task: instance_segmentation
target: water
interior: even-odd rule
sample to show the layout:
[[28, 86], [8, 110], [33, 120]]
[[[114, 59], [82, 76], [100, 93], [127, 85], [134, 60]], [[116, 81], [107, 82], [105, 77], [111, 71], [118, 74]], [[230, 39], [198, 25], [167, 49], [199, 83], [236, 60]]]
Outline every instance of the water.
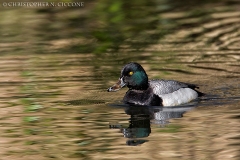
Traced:
[[[239, 53], [239, 5], [236, 1], [206, 2], [202, 4], [198, 1], [197, 6], [193, 5], [180, 4], [170, 1], [151, 1], [137, 5], [133, 2], [123, 5], [128, 6], [124, 11], [117, 7], [111, 14], [101, 11], [114, 6], [112, 2], [102, 6], [96, 2], [89, 3], [86, 8], [72, 9], [39, 10], [35, 9], [13, 8], [1, 10], [0, 71], [1, 76], [0, 81], [1, 88], [0, 97], [0, 151], [1, 159], [104, 159], [236, 159], [240, 158], [239, 124], [240, 86]], [[193, 102], [176, 107], [131, 107], [120, 103], [127, 89], [112, 93], [107, 92], [107, 88], [116, 82], [120, 75], [121, 67], [130, 61], [135, 61], [142, 64], [151, 79], [161, 78], [170, 79], [197, 84], [206, 95], [200, 99]], [[126, 15], [126, 19], [116, 16], [122, 14]], [[16, 18], [5, 18], [12, 15]], [[145, 7], [145, 11], [138, 10]], [[95, 20], [100, 18], [101, 23]], [[201, 4], [202, 10], [198, 9]]]

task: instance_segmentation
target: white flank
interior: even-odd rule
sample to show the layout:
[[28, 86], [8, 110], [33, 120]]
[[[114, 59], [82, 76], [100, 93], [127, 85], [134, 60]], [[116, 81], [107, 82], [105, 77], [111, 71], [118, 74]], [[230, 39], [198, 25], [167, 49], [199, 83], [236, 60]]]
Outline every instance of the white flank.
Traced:
[[180, 88], [182, 89], [178, 89], [178, 90], [168, 94], [158, 95], [162, 98], [163, 102], [163, 106], [174, 106], [189, 102], [192, 100], [197, 98], [198, 97], [198, 93], [192, 89], [188, 88]]

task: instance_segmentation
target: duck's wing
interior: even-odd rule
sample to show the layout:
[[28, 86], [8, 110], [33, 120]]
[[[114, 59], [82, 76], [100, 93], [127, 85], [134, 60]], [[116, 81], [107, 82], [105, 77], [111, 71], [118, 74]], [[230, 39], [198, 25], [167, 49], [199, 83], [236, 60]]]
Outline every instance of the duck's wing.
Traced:
[[196, 85], [187, 83], [180, 82], [172, 80], [150, 80], [149, 82], [150, 86], [153, 90], [154, 94], [159, 95], [168, 94], [178, 90], [181, 88], [190, 88], [194, 90], [196, 89], [194, 88], [199, 88]]

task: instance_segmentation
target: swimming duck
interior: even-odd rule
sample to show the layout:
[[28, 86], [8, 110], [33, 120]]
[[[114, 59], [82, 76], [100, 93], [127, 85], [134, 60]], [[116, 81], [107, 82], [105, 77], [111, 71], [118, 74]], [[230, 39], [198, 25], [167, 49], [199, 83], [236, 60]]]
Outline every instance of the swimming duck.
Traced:
[[148, 76], [143, 68], [139, 63], [132, 62], [125, 65], [121, 71], [121, 75], [117, 83], [108, 89], [108, 92], [117, 91], [123, 87], [127, 86], [129, 89], [123, 99], [123, 102], [127, 104], [137, 105], [152, 106], [174, 106], [182, 104], [187, 103], [199, 97], [204, 95], [204, 94], [196, 90], [197, 86], [193, 84], [185, 83], [172, 80], [148, 80]]

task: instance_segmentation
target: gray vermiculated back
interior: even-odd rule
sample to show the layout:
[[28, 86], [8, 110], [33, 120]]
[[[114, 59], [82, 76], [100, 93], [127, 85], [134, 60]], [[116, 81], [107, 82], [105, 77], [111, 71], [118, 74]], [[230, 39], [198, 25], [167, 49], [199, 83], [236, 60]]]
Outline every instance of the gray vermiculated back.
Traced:
[[172, 80], [150, 80], [149, 82], [150, 86], [153, 90], [153, 92], [157, 95], [159, 95], [171, 93], [178, 90], [178, 89], [183, 88], [189, 87], [190, 88], [196, 88], [196, 86], [192, 84], [189, 84], [176, 81]]

